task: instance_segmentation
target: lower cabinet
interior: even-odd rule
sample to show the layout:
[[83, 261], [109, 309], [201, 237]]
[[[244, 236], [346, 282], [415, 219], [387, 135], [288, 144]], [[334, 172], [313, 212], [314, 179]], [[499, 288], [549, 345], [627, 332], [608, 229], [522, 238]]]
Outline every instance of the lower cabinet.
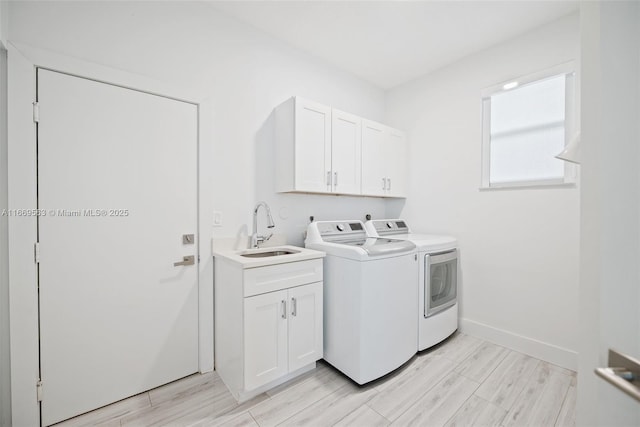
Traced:
[[[246, 400], [315, 367], [315, 362], [323, 357], [323, 300], [322, 259], [250, 269], [237, 268], [231, 263], [216, 259], [215, 270], [215, 369], [238, 401]], [[260, 277], [264, 283], [270, 284], [267, 288], [278, 288], [278, 283], [283, 283], [281, 289], [255, 294], [255, 277]]]
[[245, 332], [244, 336], [245, 360], [245, 387], [249, 390], [262, 386], [314, 362], [322, 357], [322, 283], [318, 282], [289, 289], [250, 297], [244, 299], [244, 316]]

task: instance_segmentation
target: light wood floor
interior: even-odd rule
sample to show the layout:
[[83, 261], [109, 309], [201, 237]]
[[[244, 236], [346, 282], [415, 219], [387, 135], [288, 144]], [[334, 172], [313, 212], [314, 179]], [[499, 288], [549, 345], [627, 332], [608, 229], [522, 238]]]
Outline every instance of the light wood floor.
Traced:
[[192, 376], [69, 420], [58, 426], [100, 425], [113, 426], [277, 426], [410, 426], [575, 426], [576, 376], [573, 372], [458, 332], [439, 346], [419, 354], [396, 372], [365, 386], [358, 386], [325, 362], [320, 362], [315, 370], [240, 405], [236, 403], [216, 373]]

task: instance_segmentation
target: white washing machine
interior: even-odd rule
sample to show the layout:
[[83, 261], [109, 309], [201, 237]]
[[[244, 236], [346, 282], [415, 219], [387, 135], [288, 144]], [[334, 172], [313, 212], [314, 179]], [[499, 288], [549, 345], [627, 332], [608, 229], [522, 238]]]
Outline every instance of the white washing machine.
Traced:
[[365, 223], [365, 228], [369, 236], [382, 237], [411, 241], [416, 245], [419, 256], [419, 274], [418, 285], [419, 291], [418, 326], [418, 351], [429, 348], [441, 342], [455, 332], [458, 326], [457, 282], [458, 274], [457, 240], [449, 236], [411, 233], [406, 221], [399, 219], [385, 219], [383, 220], [370, 220]]
[[409, 241], [384, 238], [368, 238], [362, 221], [315, 221], [308, 226], [305, 247], [325, 251], [324, 270], [324, 359], [359, 384], [364, 384], [391, 372], [405, 363], [416, 353], [416, 342], [417, 326], [414, 313], [418, 310], [418, 290], [415, 284], [418, 279], [418, 262], [415, 245]]

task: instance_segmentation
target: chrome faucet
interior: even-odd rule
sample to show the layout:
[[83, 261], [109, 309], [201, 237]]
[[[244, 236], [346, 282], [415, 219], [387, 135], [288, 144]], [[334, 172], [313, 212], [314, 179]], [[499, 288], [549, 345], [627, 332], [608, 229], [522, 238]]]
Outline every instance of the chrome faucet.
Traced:
[[257, 214], [260, 207], [263, 206], [266, 211], [268, 224], [267, 225], [268, 228], [274, 228], [275, 226], [269, 207], [265, 201], [260, 202], [255, 206], [253, 214], [253, 233], [251, 237], [251, 248], [258, 248], [259, 244], [270, 239], [273, 235], [273, 233], [267, 236], [262, 236], [258, 235], [257, 228]]

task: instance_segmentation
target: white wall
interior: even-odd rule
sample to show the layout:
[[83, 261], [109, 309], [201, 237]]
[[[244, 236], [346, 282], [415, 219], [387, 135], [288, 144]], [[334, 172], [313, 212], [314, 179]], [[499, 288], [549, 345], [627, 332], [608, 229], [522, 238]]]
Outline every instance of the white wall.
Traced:
[[273, 108], [291, 96], [300, 95], [375, 120], [382, 120], [384, 112], [384, 92], [231, 18], [204, 3], [154, 2], [11, 2], [10, 7], [10, 39], [184, 86], [201, 94], [210, 112], [204, 123], [202, 141], [212, 149], [202, 150], [211, 154], [209, 165], [215, 173], [216, 191], [210, 195], [215, 209], [222, 212], [223, 227], [201, 230], [202, 237], [233, 237], [251, 230], [251, 211], [257, 200], [266, 200], [271, 206], [276, 224], [275, 233], [286, 233], [291, 243], [300, 244], [310, 214], [319, 219], [339, 217], [361, 218], [369, 211], [382, 216], [386, 204], [380, 199], [323, 196], [279, 195], [274, 194], [273, 133]]
[[478, 53], [388, 92], [386, 121], [391, 125], [408, 131], [410, 144], [412, 179], [406, 206], [391, 201], [388, 214], [404, 216], [415, 230], [451, 234], [459, 238], [462, 270], [461, 297], [462, 330], [571, 368], [576, 368], [578, 323], [579, 211], [579, 192], [577, 188], [526, 189], [479, 191], [481, 158], [481, 89], [570, 60], [579, 59], [579, 18], [574, 14], [493, 48]]

